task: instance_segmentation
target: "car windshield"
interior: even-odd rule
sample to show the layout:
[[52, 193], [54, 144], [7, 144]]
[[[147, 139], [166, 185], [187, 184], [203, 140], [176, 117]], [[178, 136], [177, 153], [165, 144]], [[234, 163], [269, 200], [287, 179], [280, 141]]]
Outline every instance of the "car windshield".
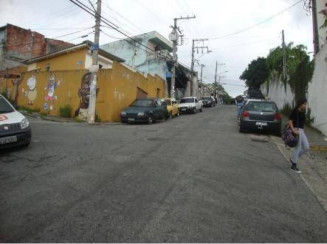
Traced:
[[270, 102], [252, 101], [250, 101], [247, 106], [246, 105], [245, 111], [264, 112], [276, 112], [277, 110], [277, 108], [275, 104]]
[[132, 104], [131, 106], [136, 107], [149, 107], [153, 106], [154, 102], [153, 100], [143, 99], [137, 99], [139, 100], [135, 100]]
[[180, 103], [194, 103], [194, 98], [184, 98], [182, 99], [181, 99]]
[[14, 110], [10, 104], [2, 97], [0, 95], [0, 114], [14, 112]]
[[209, 97], [202, 97], [201, 100], [208, 100], [208, 101], [212, 99]]

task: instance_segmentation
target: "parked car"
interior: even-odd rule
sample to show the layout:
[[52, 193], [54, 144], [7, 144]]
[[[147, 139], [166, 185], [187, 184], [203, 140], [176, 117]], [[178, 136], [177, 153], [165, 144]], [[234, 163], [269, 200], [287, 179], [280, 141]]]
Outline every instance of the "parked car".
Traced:
[[273, 101], [260, 100], [254, 99], [249, 99], [245, 104], [242, 110], [239, 123], [239, 131], [242, 132], [253, 130], [258, 131], [266, 131], [274, 134], [280, 136], [281, 132], [281, 116], [278, 109], [276, 105]]
[[171, 117], [179, 116], [179, 113], [178, 104], [175, 98], [165, 98], [160, 101], [167, 103], [168, 118], [173, 118]]
[[168, 115], [167, 106], [165, 102], [160, 99], [154, 98], [146, 98], [142, 99], [137, 99], [127, 108], [126, 108], [121, 111], [121, 122], [123, 123], [134, 122], [146, 122], [150, 124], [156, 121], [157, 120], [164, 120]]
[[0, 95], [0, 149], [2, 149], [17, 146], [29, 146], [31, 139], [31, 129], [30, 124], [27, 118], [19, 112], [15, 110], [15, 109], [6, 98]]
[[205, 96], [207, 97], [203, 97], [199, 100], [201, 100], [203, 104], [203, 107], [212, 107], [216, 106], [216, 102], [214, 98], [209, 96]]
[[185, 97], [181, 99], [179, 105], [178, 103], [179, 112], [182, 113], [195, 113], [198, 111], [202, 112], [203, 110], [203, 105], [201, 101], [200, 101], [195, 97]]

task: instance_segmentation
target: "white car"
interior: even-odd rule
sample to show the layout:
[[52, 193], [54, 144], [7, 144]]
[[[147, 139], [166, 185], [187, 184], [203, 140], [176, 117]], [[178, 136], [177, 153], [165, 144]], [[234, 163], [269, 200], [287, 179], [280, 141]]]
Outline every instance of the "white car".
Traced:
[[198, 111], [202, 112], [203, 110], [203, 105], [201, 101], [200, 101], [195, 97], [185, 97], [181, 99], [178, 105], [179, 111], [181, 113], [195, 113]]
[[15, 110], [15, 108], [11, 105], [7, 99], [0, 95], [0, 149], [8, 148], [15, 146], [29, 145], [31, 140], [31, 127], [29, 122], [27, 118], [19, 112]]

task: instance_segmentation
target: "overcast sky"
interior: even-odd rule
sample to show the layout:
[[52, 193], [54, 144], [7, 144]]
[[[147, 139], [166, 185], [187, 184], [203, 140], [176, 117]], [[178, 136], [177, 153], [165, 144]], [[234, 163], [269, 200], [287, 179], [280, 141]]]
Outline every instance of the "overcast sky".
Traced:
[[[281, 31], [285, 29], [285, 38], [287, 43], [303, 44], [308, 47], [308, 52], [312, 52], [312, 26], [311, 15], [304, 9], [304, 1], [294, 0], [242, 0], [236, 1], [216, 0], [102, 0], [102, 15], [115, 24], [124, 32], [132, 36], [155, 30], [168, 38], [174, 18], [196, 15], [195, 19], [178, 21], [178, 24], [183, 31], [185, 38], [184, 46], [178, 46], [178, 57], [180, 62], [188, 66], [191, 64], [191, 49], [192, 39], [206, 38], [210, 40], [206, 44], [212, 52], [204, 55], [196, 54], [195, 58], [199, 59], [199, 63], [205, 65], [203, 73], [205, 83], [210, 83], [214, 81], [215, 65], [216, 61], [226, 65], [219, 65], [218, 74], [228, 70], [221, 79], [227, 92], [232, 96], [240, 95], [245, 89], [244, 82], [239, 80], [239, 77], [246, 68], [250, 61], [260, 56], [266, 56], [270, 49], [274, 48], [281, 44]], [[68, 0], [0, 0], [0, 26], [9, 23], [39, 32], [50, 38], [56, 38], [74, 43], [79, 43], [87, 39], [93, 41], [92, 27], [94, 23], [93, 18]], [[100, 36], [100, 44], [111, 42], [124, 37], [113, 29], [103, 27]], [[88, 0], [80, 0], [89, 6]], [[197, 63], [195, 69], [199, 71], [200, 67]], [[91, 0], [94, 4], [97, 0]]]

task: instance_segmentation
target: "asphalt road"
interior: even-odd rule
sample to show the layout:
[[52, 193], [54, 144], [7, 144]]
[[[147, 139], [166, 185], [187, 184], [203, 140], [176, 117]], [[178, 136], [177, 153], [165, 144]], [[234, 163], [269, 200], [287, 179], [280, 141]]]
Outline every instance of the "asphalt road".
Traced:
[[5, 242], [327, 242], [327, 214], [299, 176], [289, 170], [289, 166], [273, 142], [264, 142], [252, 141], [249, 134], [240, 134], [235, 123], [236, 108], [232, 106], [221, 106], [193, 115], [184, 115], [171, 120], [150, 125], [89, 125], [77, 123], [60, 123], [44, 121], [40, 119], [31, 119], [33, 128], [33, 141], [29, 148], [0, 153], [0, 241]]

